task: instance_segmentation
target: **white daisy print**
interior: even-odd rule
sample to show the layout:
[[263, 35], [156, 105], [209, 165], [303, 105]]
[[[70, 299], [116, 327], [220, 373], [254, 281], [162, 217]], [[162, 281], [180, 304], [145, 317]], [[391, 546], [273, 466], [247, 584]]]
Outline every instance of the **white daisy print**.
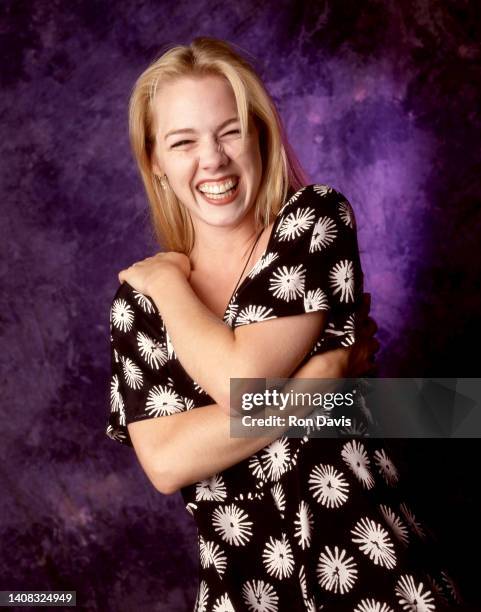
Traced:
[[122, 431], [118, 429], [114, 429], [111, 425], [108, 425], [106, 431], [107, 436], [116, 441], [122, 442], [126, 440], [127, 438], [126, 434]]
[[150, 298], [139, 292], [133, 289], [133, 295], [137, 302], [145, 312], [149, 314], [154, 313], [155, 309], [153, 303]]
[[457, 585], [449, 574], [444, 570], [440, 572], [441, 574], [442, 581], [451, 597], [458, 603], [462, 603], [462, 598]]
[[358, 572], [357, 565], [352, 557], [348, 556], [346, 551], [335, 546], [333, 551], [326, 545], [324, 551], [320, 556], [317, 567], [317, 575], [320, 586], [326, 590], [331, 592], [343, 594], [351, 590], [357, 579]]
[[328, 217], [320, 217], [314, 226], [310, 243], [309, 252], [313, 252], [320, 251], [325, 248], [334, 241], [337, 236], [337, 227], [334, 221]]
[[264, 480], [266, 479], [266, 477], [262, 467], [261, 463], [257, 454], [249, 458], [248, 466], [252, 473], [257, 479]]
[[191, 410], [195, 408], [195, 404], [193, 400], [190, 398], [184, 397], [183, 400], [186, 411], [187, 411]]
[[413, 513], [406, 503], [401, 503], [400, 509], [405, 519], [409, 526], [416, 535], [422, 539], [426, 538], [426, 534], [420, 522], [418, 521]]
[[284, 513], [286, 502], [284, 492], [281, 483], [276, 483], [271, 489], [271, 493], [273, 497], [276, 506], [280, 513], [282, 518], [284, 517]]
[[351, 424], [340, 429], [340, 432], [348, 436], [367, 437], [367, 429], [363, 423], [359, 422], [354, 418], [351, 419]]
[[442, 587], [431, 575], [427, 574], [426, 577], [429, 587], [433, 594], [435, 599], [437, 598], [441, 600], [444, 605], [449, 603], [447, 598], [443, 591]]
[[314, 524], [313, 515], [308, 505], [305, 501], [301, 501], [298, 512], [296, 514], [296, 520], [294, 521], [295, 529], [295, 534], [299, 545], [303, 550], [310, 547], [312, 530]]
[[354, 228], [355, 224], [355, 219], [353, 211], [351, 206], [348, 201], [343, 201], [339, 203], [338, 211], [339, 209], [339, 215], [342, 221], [350, 228]]
[[324, 606], [322, 605], [318, 608], [315, 601], [314, 597], [310, 598], [308, 594], [307, 585], [304, 566], [301, 565], [299, 573], [299, 581], [304, 602], [306, 608], [306, 612], [318, 612], [323, 609]]
[[374, 451], [374, 460], [377, 466], [380, 473], [388, 485], [393, 486], [398, 482], [399, 478], [398, 472], [395, 466], [386, 453], [383, 449]]
[[184, 408], [181, 398], [174, 390], [162, 385], [155, 385], [148, 393], [146, 405], [146, 412], [151, 416], [165, 416], [180, 412], [182, 412]]
[[208, 612], [207, 607], [208, 603], [209, 591], [207, 583], [203, 579], [199, 585], [198, 591], [196, 599], [194, 608], [194, 612]]
[[325, 333], [326, 335], [337, 336], [341, 336], [344, 334], [344, 330], [336, 329], [333, 322], [331, 322], [333, 321], [329, 322], [326, 328]]
[[197, 511], [198, 505], [192, 502], [186, 504], [186, 509], [193, 517], [196, 509]]
[[302, 594], [304, 600], [308, 599], [307, 585], [304, 565], [300, 565], [299, 576], [299, 581]]
[[278, 608], [279, 598], [273, 586], [263, 580], [251, 580], [253, 581], [248, 581], [243, 585], [242, 592], [243, 599], [249, 610], [249, 612], [278, 612]]
[[118, 298], [113, 301], [111, 309], [111, 320], [114, 326], [122, 332], [131, 331], [134, 319], [134, 312], [130, 305], [122, 298]]
[[373, 599], [363, 599], [359, 603], [354, 610], [354, 612], [395, 612], [387, 603], [377, 601]]
[[288, 241], [296, 238], [312, 226], [315, 218], [314, 210], [309, 208], [299, 208], [294, 211], [286, 215], [276, 230], [276, 235], [279, 241]]
[[202, 568], [205, 569], [213, 565], [219, 576], [222, 577], [225, 572], [227, 565], [227, 557], [219, 545], [212, 541], [207, 541], [201, 536], [199, 536], [199, 540], [200, 560]]
[[319, 288], [315, 290], [308, 290], [304, 298], [304, 306], [305, 312], [309, 312], [323, 310], [328, 310], [329, 308], [328, 300], [326, 294]]
[[231, 328], [235, 320], [239, 306], [239, 305], [235, 303], [235, 297], [233, 297], [230, 303], [229, 303], [224, 316], [225, 319], [227, 324], [228, 324]]
[[313, 190], [318, 194], [322, 196], [325, 196], [331, 193], [333, 193], [333, 189], [330, 187], [326, 185], [320, 184], [317, 184], [313, 185]]
[[396, 537], [402, 544], [407, 545], [409, 542], [409, 533], [407, 528], [400, 518], [389, 506], [381, 504], [379, 508], [386, 522]]
[[345, 347], [351, 346], [355, 341], [355, 319], [353, 314], [348, 316], [343, 328], [343, 332], [345, 336], [341, 342], [341, 345]]
[[227, 593], [223, 594], [223, 595], [216, 599], [212, 612], [236, 612]]
[[287, 535], [283, 533], [280, 540], [271, 536], [265, 547], [262, 555], [264, 565], [269, 575], [282, 579], [291, 575], [294, 568], [294, 559], [291, 546], [287, 539]]
[[226, 499], [227, 495], [225, 483], [221, 475], [215, 473], [214, 475], [197, 483], [196, 484], [196, 501], [222, 501]]
[[166, 328], [164, 326], [167, 348], [168, 358], [171, 359], [175, 359], [176, 355], [174, 349], [170, 336], [168, 333]]
[[158, 369], [166, 363], [168, 359], [166, 345], [152, 338], [141, 331], [137, 332], [136, 339], [139, 352], [142, 357], [152, 369]]
[[340, 302], [354, 302], [354, 267], [352, 262], [348, 260], [342, 260], [333, 266], [333, 267], [329, 274], [330, 285], [334, 295], [340, 293]]
[[140, 389], [143, 384], [143, 375], [141, 370], [130, 358], [126, 357], [121, 357], [122, 367], [125, 380], [129, 387], [135, 390]]
[[247, 276], [250, 278], [257, 276], [260, 272], [270, 266], [272, 262], [278, 258], [278, 254], [275, 252], [268, 253], [264, 253], [252, 269]]
[[271, 314], [274, 309], [263, 306], [250, 305], [245, 308], [241, 310], [236, 321], [238, 326], [271, 319], [276, 318], [276, 316]]
[[333, 508], [338, 507], [344, 504], [348, 498], [349, 485], [342, 473], [336, 470], [333, 466], [321, 464], [314, 467], [311, 471], [308, 483], [311, 492], [315, 500], [328, 508]]
[[273, 294], [276, 297], [288, 302], [297, 299], [298, 296], [303, 296], [304, 292], [305, 276], [305, 267], [300, 263], [299, 265], [290, 267], [284, 266], [277, 268], [276, 272], [273, 273], [270, 279], [269, 289]]
[[353, 535], [352, 541], [358, 544], [360, 550], [372, 560], [376, 564], [391, 569], [396, 566], [397, 560], [393, 544], [387, 531], [378, 523], [366, 517], [359, 520], [351, 531]]
[[207, 393], [197, 382], [193, 381], [194, 387], [194, 388], [198, 393], [203, 394], [207, 394]]
[[230, 544], [237, 546], [244, 546], [250, 539], [252, 535], [252, 528], [253, 522], [249, 520], [249, 515], [234, 504], [215, 509], [212, 515], [212, 524], [215, 530], [221, 537], [225, 541]]
[[425, 590], [422, 582], [416, 584], [412, 575], [403, 575], [397, 582], [395, 589], [396, 596], [400, 605], [405, 610], [411, 612], [434, 612], [435, 610], [434, 599], [430, 590]]
[[302, 188], [292, 195], [290, 199], [286, 202], [277, 214], [280, 216], [282, 215], [286, 208], [292, 204], [296, 201], [297, 201], [302, 192], [306, 189], [303, 186]]
[[269, 444], [263, 451], [262, 457], [263, 469], [269, 479], [276, 481], [280, 478], [281, 475], [287, 471], [290, 459], [289, 444], [287, 438], [282, 437]]
[[119, 378], [116, 373], [111, 377], [110, 392], [110, 396], [111, 412], [119, 412], [121, 407], [123, 410], [124, 402], [120, 391], [119, 384], [120, 383]]
[[364, 446], [361, 442], [353, 440], [343, 445], [341, 454], [344, 461], [364, 487], [369, 490], [374, 486], [375, 482], [370, 469], [370, 462]]

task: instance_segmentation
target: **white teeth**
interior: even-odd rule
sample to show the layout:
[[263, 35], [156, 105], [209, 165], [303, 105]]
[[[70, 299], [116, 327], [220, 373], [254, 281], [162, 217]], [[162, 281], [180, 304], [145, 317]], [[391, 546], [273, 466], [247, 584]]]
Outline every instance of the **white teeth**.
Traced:
[[229, 179], [225, 182], [216, 184], [208, 183], [201, 184], [198, 188], [202, 192], [210, 194], [214, 194], [214, 195], [223, 193], [233, 188], [237, 184], [238, 180], [237, 178], [235, 179]]

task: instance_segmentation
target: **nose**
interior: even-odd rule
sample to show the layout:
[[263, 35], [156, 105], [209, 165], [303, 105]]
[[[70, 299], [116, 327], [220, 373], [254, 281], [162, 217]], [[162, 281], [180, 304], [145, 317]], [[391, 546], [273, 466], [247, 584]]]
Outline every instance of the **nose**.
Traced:
[[202, 169], [207, 170], [211, 170], [223, 166], [228, 162], [228, 158], [222, 146], [218, 143], [217, 139], [212, 137], [205, 140], [201, 145], [199, 152], [199, 164]]

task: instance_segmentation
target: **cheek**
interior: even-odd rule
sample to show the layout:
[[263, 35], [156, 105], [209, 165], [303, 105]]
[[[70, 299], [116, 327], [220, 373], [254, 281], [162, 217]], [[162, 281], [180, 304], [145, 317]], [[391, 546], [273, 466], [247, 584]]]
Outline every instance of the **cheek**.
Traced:
[[172, 182], [178, 181], [180, 184], [184, 184], [195, 171], [196, 165], [194, 159], [187, 153], [180, 155], [175, 159], [169, 160], [169, 162], [166, 166], [166, 174], [172, 178]]
[[260, 151], [256, 143], [252, 143], [248, 142], [244, 148], [239, 140], [236, 144], [232, 143], [229, 147], [229, 149], [225, 148], [225, 150], [229, 157], [234, 160], [243, 168], [255, 174], [262, 171], [262, 165]]

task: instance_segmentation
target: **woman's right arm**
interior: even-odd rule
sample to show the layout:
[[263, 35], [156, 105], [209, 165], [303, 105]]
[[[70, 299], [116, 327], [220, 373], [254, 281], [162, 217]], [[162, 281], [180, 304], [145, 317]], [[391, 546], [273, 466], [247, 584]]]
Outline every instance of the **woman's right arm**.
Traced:
[[[230, 437], [231, 417], [216, 404], [211, 404], [206, 406], [156, 419], [148, 419], [128, 424], [128, 429], [133, 446], [139, 461], [146, 474], [156, 489], [165, 494], [171, 494], [186, 486], [207, 478], [240, 462], [258, 451], [280, 436], [287, 428], [286, 426], [266, 429], [266, 436], [242, 438]], [[351, 347], [333, 350], [313, 357], [295, 372], [291, 379], [325, 378], [332, 379], [357, 376], [369, 369], [369, 356], [375, 348], [372, 327], [365, 332], [372, 336], [362, 338]], [[301, 408], [296, 408], [296, 414], [300, 414]]]
[[[217, 404], [211, 404], [192, 410], [155, 419], [147, 419], [128, 424], [128, 430], [135, 452], [142, 467], [156, 489], [165, 494], [171, 494], [183, 487], [207, 478], [240, 462], [263, 448], [282, 434], [288, 427], [278, 427], [270, 429], [268, 435], [248, 438], [230, 437], [231, 416]], [[327, 353], [312, 358], [293, 375], [292, 379], [313, 378], [335, 378], [342, 377], [343, 360], [331, 357]]]

